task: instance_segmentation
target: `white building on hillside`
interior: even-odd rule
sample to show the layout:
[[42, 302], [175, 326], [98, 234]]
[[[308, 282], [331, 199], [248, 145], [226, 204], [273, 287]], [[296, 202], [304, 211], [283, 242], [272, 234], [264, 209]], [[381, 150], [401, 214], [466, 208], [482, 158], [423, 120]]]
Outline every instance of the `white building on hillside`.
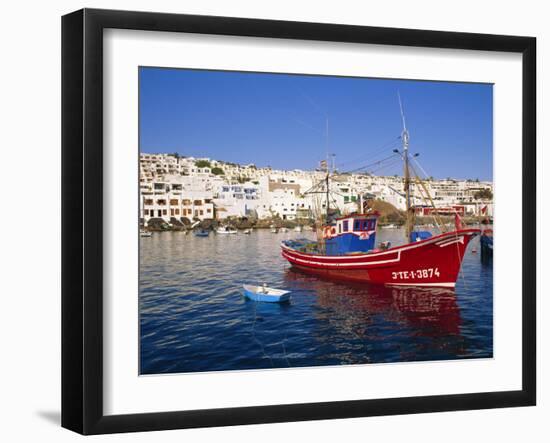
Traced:
[[260, 200], [260, 189], [258, 185], [249, 182], [242, 184], [231, 184], [223, 183], [219, 185], [213, 201], [217, 209], [215, 218], [222, 219], [229, 217], [245, 217], [256, 216], [256, 210]]

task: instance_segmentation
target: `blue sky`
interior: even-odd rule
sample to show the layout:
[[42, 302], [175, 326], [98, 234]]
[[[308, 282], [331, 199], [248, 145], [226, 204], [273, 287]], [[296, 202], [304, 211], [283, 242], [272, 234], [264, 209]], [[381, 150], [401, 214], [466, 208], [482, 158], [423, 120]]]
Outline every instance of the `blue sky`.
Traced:
[[326, 119], [329, 123], [328, 151], [335, 156], [336, 165], [343, 171], [367, 166], [366, 171], [381, 175], [402, 174], [402, 165], [397, 161], [376, 162], [392, 155], [392, 149], [399, 146], [402, 126], [397, 95], [399, 91], [402, 98], [410, 137], [410, 153], [420, 153], [418, 160], [427, 174], [437, 178], [447, 177], [492, 180], [492, 112], [493, 94], [492, 85], [459, 83], [233, 72], [151, 68], [139, 69], [140, 83], [140, 150], [149, 153], [178, 153], [185, 156], [204, 157], [244, 164], [253, 163], [278, 169], [314, 169], [327, 154]]

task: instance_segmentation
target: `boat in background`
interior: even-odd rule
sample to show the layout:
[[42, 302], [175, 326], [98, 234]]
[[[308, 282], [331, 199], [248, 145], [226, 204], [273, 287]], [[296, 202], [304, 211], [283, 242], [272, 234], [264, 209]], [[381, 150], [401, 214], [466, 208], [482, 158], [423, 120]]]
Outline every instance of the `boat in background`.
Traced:
[[243, 234], [251, 234], [252, 230], [250, 229], [244, 229], [243, 232]]
[[140, 231], [140, 237], [152, 237], [152, 233], [151, 231], [141, 230]]
[[244, 296], [250, 300], [260, 302], [282, 303], [290, 301], [290, 291], [288, 291], [267, 287], [266, 285], [258, 286], [243, 284], [243, 292]]
[[221, 227], [216, 230], [216, 233], [219, 234], [237, 234], [238, 232], [237, 230], [232, 228], [228, 226], [224, 226], [226, 227]]
[[210, 231], [209, 230], [199, 229], [200, 230], [196, 230], [193, 232], [196, 237], [208, 237], [210, 233]]
[[480, 240], [481, 258], [482, 262], [486, 262], [493, 258], [493, 229], [484, 229], [481, 234]]

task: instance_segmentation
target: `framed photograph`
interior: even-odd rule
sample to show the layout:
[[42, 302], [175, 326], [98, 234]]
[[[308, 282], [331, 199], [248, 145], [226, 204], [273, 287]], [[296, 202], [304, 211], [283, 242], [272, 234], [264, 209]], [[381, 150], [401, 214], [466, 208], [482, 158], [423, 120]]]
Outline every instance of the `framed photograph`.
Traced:
[[83, 434], [93, 434], [536, 405], [536, 175], [536, 43], [535, 38], [233, 18], [83, 9], [62, 18], [62, 270], [62, 426]]

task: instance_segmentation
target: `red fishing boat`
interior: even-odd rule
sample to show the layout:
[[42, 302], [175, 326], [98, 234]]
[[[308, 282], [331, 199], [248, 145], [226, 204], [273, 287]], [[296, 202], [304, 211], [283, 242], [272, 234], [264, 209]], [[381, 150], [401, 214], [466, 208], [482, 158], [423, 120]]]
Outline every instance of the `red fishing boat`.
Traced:
[[408, 148], [409, 138], [401, 105], [403, 124], [402, 141], [403, 151], [393, 150], [404, 159], [404, 193], [406, 204], [406, 244], [393, 247], [387, 242], [376, 245], [376, 232], [379, 213], [369, 212], [365, 214], [354, 214], [334, 220], [330, 220], [329, 202], [329, 186], [331, 174], [327, 166], [322, 192], [326, 193], [326, 213], [325, 224], [318, 233], [318, 240], [315, 244], [306, 240], [289, 240], [281, 242], [282, 256], [294, 267], [307, 272], [330, 278], [340, 280], [400, 286], [423, 286], [454, 287], [460, 271], [465, 252], [471, 239], [480, 233], [480, 229], [463, 229], [459, 215], [455, 214], [455, 228], [445, 233], [445, 226], [434, 211], [434, 219], [441, 232], [435, 235], [427, 231], [414, 230], [414, 209], [411, 205], [411, 191], [410, 186], [413, 179], [425, 193], [425, 200], [434, 203], [414, 168], [410, 166]]
[[[425, 286], [454, 287], [459, 273], [465, 251], [470, 240], [479, 233], [479, 229], [461, 229], [384, 250], [374, 248], [364, 252], [352, 251], [347, 253], [331, 254], [316, 252], [306, 252], [309, 244], [290, 240], [282, 243], [282, 255], [293, 267], [312, 273], [340, 280], [365, 282], [401, 286]], [[356, 236], [358, 232], [349, 232], [336, 235], [337, 240], [343, 239], [347, 236]], [[342, 220], [351, 223], [361, 220], [361, 216], [353, 216]], [[375, 234], [369, 237], [374, 240]]]

